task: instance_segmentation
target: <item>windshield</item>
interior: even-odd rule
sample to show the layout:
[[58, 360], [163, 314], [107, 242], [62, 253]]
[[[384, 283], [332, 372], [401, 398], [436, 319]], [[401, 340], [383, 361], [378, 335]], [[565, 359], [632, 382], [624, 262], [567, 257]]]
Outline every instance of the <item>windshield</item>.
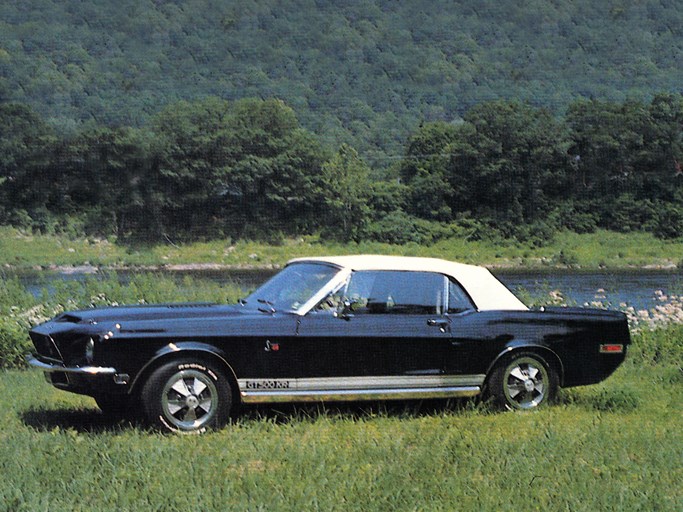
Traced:
[[318, 263], [296, 263], [286, 267], [246, 298], [246, 305], [270, 312], [279, 311], [296, 311], [307, 302], [326, 284], [339, 272], [338, 268]]

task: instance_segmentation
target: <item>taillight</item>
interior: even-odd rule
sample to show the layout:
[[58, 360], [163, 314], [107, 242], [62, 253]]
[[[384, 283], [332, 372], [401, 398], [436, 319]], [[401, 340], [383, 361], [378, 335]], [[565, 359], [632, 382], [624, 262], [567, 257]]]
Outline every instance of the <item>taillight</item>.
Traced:
[[600, 353], [623, 353], [624, 349], [624, 348], [623, 344], [601, 344], [599, 348]]

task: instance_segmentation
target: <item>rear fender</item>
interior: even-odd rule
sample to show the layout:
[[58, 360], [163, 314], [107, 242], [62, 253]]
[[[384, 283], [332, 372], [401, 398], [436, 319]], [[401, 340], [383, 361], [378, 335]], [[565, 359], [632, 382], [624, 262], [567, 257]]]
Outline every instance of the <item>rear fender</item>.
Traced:
[[524, 352], [537, 354], [547, 361], [557, 373], [559, 385], [562, 386], [564, 381], [564, 367], [560, 358], [557, 353], [548, 347], [531, 342], [516, 340], [508, 345], [503, 351], [501, 351], [488, 368], [486, 373], [487, 377], [487, 381], [492, 372], [498, 365], [514, 356], [515, 354]]

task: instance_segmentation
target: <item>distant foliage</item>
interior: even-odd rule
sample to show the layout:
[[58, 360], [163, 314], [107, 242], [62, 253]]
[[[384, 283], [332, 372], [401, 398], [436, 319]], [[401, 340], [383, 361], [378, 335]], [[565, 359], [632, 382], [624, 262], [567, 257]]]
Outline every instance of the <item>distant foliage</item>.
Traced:
[[0, 223], [46, 233], [89, 234], [129, 241], [240, 238], [272, 239], [291, 234], [318, 233], [333, 239], [431, 243], [476, 223], [475, 237], [515, 239], [531, 246], [543, 245], [559, 228], [588, 233], [603, 228], [620, 231], [647, 230], [666, 240], [683, 237], [682, 145], [683, 11], [676, 2], [656, 0], [605, 2], [387, 1], [276, 0], [119, 2], [62, 0], [29, 0], [0, 3]]
[[465, 114], [463, 122], [455, 126], [443, 123], [425, 124], [409, 140], [405, 157], [400, 164], [401, 179], [407, 187], [407, 211], [419, 218], [452, 222], [464, 216], [478, 218], [506, 236], [541, 245], [557, 229], [566, 228], [580, 233], [591, 232], [600, 227], [618, 231], [650, 231], [665, 239], [681, 237], [683, 204], [683, 98], [679, 95], [662, 94], [655, 97], [650, 104], [632, 101], [623, 104], [582, 100], [571, 104], [564, 119], [558, 119], [545, 110], [516, 102], [495, 101], [478, 105]]
[[336, 1], [332, 0], [300, 0], [288, 3], [271, 0], [241, 0], [226, 2], [199, 0], [142, 2], [138, 1], [21, 0], [0, 3], [0, 100], [28, 104], [61, 129], [73, 130], [86, 121], [107, 126], [143, 127], [164, 106], [214, 95], [231, 101], [251, 97], [280, 98], [297, 110], [303, 126], [337, 145], [347, 142], [362, 154], [386, 165], [385, 155], [396, 156], [405, 138], [419, 121], [455, 121], [477, 104], [494, 99], [516, 99], [559, 112], [579, 97], [621, 102], [631, 97], [650, 98], [655, 91], [679, 91], [683, 80], [682, 10], [678, 2], [655, 0], [532, 2], [421, 0], [390, 2], [383, 0]]
[[334, 153], [316, 136], [299, 125], [294, 110], [279, 100], [244, 99], [232, 102], [213, 97], [192, 103], [183, 100], [159, 112], [145, 128], [90, 126], [75, 134], [61, 134], [49, 128], [31, 108], [11, 103], [0, 105], [0, 223], [43, 233], [89, 234], [132, 242], [165, 240], [169, 242], [221, 238], [271, 240], [289, 235], [318, 234], [334, 240], [430, 244], [449, 238], [516, 240], [532, 247], [545, 245], [560, 228], [588, 234], [599, 228], [622, 232], [648, 231], [665, 240], [683, 237], [683, 95], [660, 94], [649, 103], [630, 101], [623, 103], [581, 100], [571, 104], [563, 119], [525, 103], [498, 100], [474, 106], [459, 123], [424, 123], [407, 139], [403, 155], [390, 170], [373, 169], [352, 146], [342, 144]]

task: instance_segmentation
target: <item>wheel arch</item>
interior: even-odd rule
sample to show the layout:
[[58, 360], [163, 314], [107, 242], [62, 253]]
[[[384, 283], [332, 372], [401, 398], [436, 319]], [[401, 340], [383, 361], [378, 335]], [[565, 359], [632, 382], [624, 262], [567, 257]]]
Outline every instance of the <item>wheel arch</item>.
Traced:
[[199, 342], [181, 342], [177, 343], [170, 343], [158, 350], [150, 360], [142, 368], [135, 377], [130, 387], [129, 394], [134, 395], [139, 395], [141, 390], [145, 383], [155, 370], [170, 361], [177, 359], [189, 357], [195, 357], [199, 361], [210, 362], [216, 364], [228, 380], [232, 391], [232, 403], [236, 405], [241, 404], [241, 397], [236, 373], [224, 354], [214, 346]]
[[551, 368], [556, 373], [559, 386], [563, 386], [564, 380], [564, 366], [558, 354], [550, 348], [546, 346], [533, 343], [517, 343], [507, 347], [494, 359], [487, 369], [486, 374], [486, 378], [484, 386], [488, 386], [488, 382], [495, 370], [498, 366], [505, 363], [510, 360], [518, 354], [527, 353], [534, 354], [542, 358]]

